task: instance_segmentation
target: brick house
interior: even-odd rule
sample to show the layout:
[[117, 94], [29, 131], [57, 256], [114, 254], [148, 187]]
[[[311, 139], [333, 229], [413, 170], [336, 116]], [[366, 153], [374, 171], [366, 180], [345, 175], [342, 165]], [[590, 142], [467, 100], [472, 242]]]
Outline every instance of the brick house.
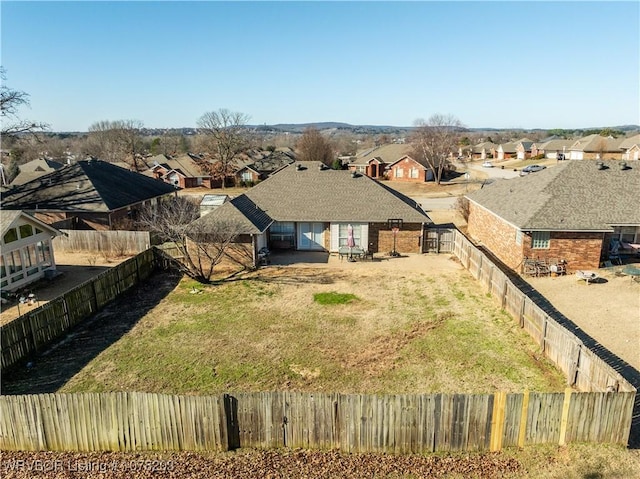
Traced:
[[619, 161], [585, 162], [573, 162], [563, 163], [528, 176], [496, 182], [468, 195], [470, 206], [468, 233], [473, 240], [483, 245], [510, 268], [520, 272], [524, 258], [566, 260], [569, 270], [597, 269], [608, 256], [611, 239], [616, 238], [627, 243], [640, 243], [640, 166], [625, 164]]
[[148, 159], [147, 162], [152, 164], [151, 168], [143, 174], [163, 181], [180, 188], [193, 188], [202, 186], [208, 188], [212, 188], [212, 181], [211, 177], [208, 173], [204, 172], [198, 163], [200, 159], [196, 155], [188, 154], [184, 154], [174, 158], [170, 158], [161, 154]]
[[521, 160], [530, 158], [532, 155], [532, 146], [534, 142], [526, 137], [522, 139], [515, 142], [516, 157]]
[[255, 235], [254, 245], [258, 248], [264, 246], [274, 249], [338, 252], [339, 248], [346, 245], [348, 225], [351, 225], [357, 246], [372, 253], [393, 251], [393, 233], [387, 221], [391, 219], [401, 219], [404, 224], [396, 236], [396, 250], [401, 253], [422, 253], [424, 230], [432, 222], [415, 201], [377, 181], [358, 173], [326, 168], [319, 162], [297, 162], [288, 166], [251, 189], [203, 217], [198, 221], [230, 221], [242, 214], [246, 219], [246, 233]]
[[416, 182], [421, 182], [432, 181], [434, 177], [433, 171], [408, 155], [405, 155], [400, 158], [388, 166], [387, 178], [391, 181]]
[[568, 159], [568, 150], [571, 145], [575, 143], [575, 140], [555, 139], [551, 139], [545, 141], [533, 143], [531, 147], [531, 156], [534, 157], [540, 155], [544, 155], [544, 158], [551, 159]]
[[640, 134], [632, 136], [622, 140], [619, 146], [622, 152], [622, 160], [632, 160], [632, 161], [640, 159]]
[[593, 134], [576, 140], [568, 149], [569, 159], [573, 160], [594, 159], [617, 159], [621, 158], [621, 149], [620, 147], [624, 140], [621, 138], [605, 137], [597, 134]]
[[61, 168], [22, 185], [15, 186], [1, 193], [1, 208], [9, 210], [23, 210], [53, 227], [67, 229], [93, 229], [98, 230], [115, 229], [134, 217], [137, 209], [157, 201], [162, 198], [176, 194], [176, 187], [159, 180], [98, 160], [84, 160]]
[[348, 164], [348, 169], [375, 179], [381, 179], [385, 177], [387, 173], [387, 167], [399, 158], [408, 153], [410, 149], [410, 145], [402, 144], [388, 144], [364, 150], [357, 153], [355, 158]]

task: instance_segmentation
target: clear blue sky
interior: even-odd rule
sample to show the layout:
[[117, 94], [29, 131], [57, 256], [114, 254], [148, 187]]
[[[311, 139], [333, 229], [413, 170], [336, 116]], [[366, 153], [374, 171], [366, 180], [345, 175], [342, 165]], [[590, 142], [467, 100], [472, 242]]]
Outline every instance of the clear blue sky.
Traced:
[[251, 124], [265, 124], [335, 121], [359, 124], [408, 126], [435, 113], [453, 114], [469, 127], [523, 128], [576, 128], [640, 123], [640, 2], [158, 2], [1, 2], [1, 62], [7, 73], [7, 86], [30, 93], [31, 108], [20, 112], [23, 117], [50, 123], [54, 131], [83, 131], [99, 120], [138, 119], [151, 128], [194, 126], [202, 113], [223, 108], [248, 114]]

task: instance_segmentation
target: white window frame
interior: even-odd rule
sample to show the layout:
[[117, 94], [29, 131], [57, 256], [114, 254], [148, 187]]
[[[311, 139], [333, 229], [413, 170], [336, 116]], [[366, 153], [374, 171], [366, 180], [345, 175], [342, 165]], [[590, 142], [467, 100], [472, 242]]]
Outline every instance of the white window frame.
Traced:
[[522, 245], [523, 235], [523, 234], [522, 230], [518, 229], [516, 231], [515, 237], [515, 241], [516, 245]]
[[403, 178], [404, 173], [402, 167], [396, 167], [395, 170], [395, 175], [393, 175], [397, 178]]

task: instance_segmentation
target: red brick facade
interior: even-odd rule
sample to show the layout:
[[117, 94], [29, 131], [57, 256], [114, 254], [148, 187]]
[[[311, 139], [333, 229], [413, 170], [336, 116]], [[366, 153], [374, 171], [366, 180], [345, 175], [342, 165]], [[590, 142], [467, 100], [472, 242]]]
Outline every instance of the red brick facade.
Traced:
[[468, 225], [468, 232], [472, 239], [482, 244], [511, 269], [521, 273], [522, 263], [525, 257], [537, 259], [554, 260], [565, 260], [569, 271], [584, 269], [592, 270], [599, 268], [603, 242], [604, 233], [594, 232], [550, 232], [549, 248], [532, 248], [532, 234], [524, 231], [521, 236], [521, 244], [516, 244], [517, 229], [492, 213], [471, 201]]
[[[403, 225], [396, 237], [396, 251], [400, 253], [421, 253], [423, 241], [423, 229], [421, 224], [415, 223]], [[369, 223], [369, 236], [370, 250], [374, 252], [385, 253], [393, 251], [393, 233], [388, 227], [387, 223]]]
[[387, 176], [390, 181], [419, 182], [426, 182], [428, 178], [428, 171], [420, 163], [408, 156], [405, 156], [391, 165]]

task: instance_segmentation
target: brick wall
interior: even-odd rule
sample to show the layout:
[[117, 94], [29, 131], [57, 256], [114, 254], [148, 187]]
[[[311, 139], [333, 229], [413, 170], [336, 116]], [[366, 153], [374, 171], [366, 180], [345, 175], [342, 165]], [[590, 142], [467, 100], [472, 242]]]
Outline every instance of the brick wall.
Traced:
[[470, 201], [470, 210], [467, 230], [470, 237], [487, 248], [509, 267], [515, 270], [519, 271], [524, 256], [523, 249], [523, 245], [516, 245], [516, 228], [484, 209]]
[[[410, 224], [405, 224], [397, 234], [396, 239], [396, 251], [400, 253], [422, 253], [422, 225], [418, 223], [412, 223]], [[369, 226], [369, 236], [370, 250], [379, 253], [387, 253], [393, 251], [393, 233], [388, 227], [387, 223], [371, 223]]]
[[548, 249], [532, 249], [532, 233], [523, 233], [521, 246], [516, 244], [516, 229], [493, 214], [471, 202], [467, 231], [470, 237], [487, 248], [509, 267], [521, 273], [521, 264], [525, 256], [529, 258], [551, 260], [566, 260], [569, 272], [581, 269], [595, 269], [599, 268], [604, 233], [596, 233], [551, 232]]
[[[388, 177], [390, 181], [419, 182], [423, 182], [427, 181], [427, 172], [424, 167], [411, 158], [406, 158], [395, 164], [391, 167], [388, 173]], [[418, 169], [418, 178], [410, 178], [410, 172], [412, 168]], [[396, 177], [396, 168], [402, 168], [403, 172], [402, 177]]]
[[524, 255], [530, 258], [550, 260], [557, 260], [564, 259], [567, 263], [567, 271], [574, 271], [582, 269], [587, 270], [599, 269], [600, 263], [601, 253], [604, 236], [604, 233], [551, 232], [548, 249], [531, 249], [532, 239], [530, 233], [525, 234], [523, 239], [524, 249]]

